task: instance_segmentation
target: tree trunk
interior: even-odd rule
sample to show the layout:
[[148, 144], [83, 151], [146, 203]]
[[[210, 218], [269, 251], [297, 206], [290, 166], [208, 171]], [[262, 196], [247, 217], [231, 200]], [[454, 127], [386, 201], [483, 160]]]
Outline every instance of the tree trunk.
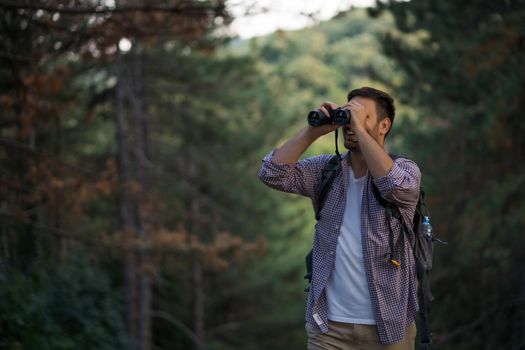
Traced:
[[[194, 332], [196, 336], [200, 341], [194, 343], [194, 350], [203, 350], [205, 347], [205, 324], [204, 301], [203, 272], [201, 263], [198, 256], [192, 255], [191, 267], [192, 269], [193, 310]], [[200, 200], [196, 195], [191, 198], [189, 212], [189, 226], [192, 234], [197, 235], [200, 239], [203, 234], [203, 224], [201, 214], [202, 210]], [[198, 170], [194, 160], [190, 155], [187, 160], [188, 168], [188, 173], [190, 181], [195, 181], [198, 176]]]
[[194, 328], [194, 332], [196, 336], [201, 341], [193, 343], [196, 350], [203, 350], [204, 348], [205, 327], [204, 320], [204, 303], [203, 282], [202, 269], [201, 264], [198, 260], [198, 258], [194, 256], [192, 260], [192, 276], [193, 298], [193, 310]]
[[[116, 130], [118, 161], [118, 171], [120, 183], [120, 212], [121, 228], [125, 236], [126, 244], [134, 241], [135, 237], [133, 223], [133, 204], [127, 188], [130, 182], [128, 150], [127, 147], [126, 136], [127, 130], [125, 116], [125, 95], [126, 83], [125, 78], [126, 74], [125, 69], [125, 65], [122, 54], [118, 51], [116, 65], [118, 83], [116, 89]], [[133, 344], [131, 348], [135, 348], [137, 339], [136, 338], [137, 331], [136, 327], [137, 313], [136, 302], [137, 298], [136, 291], [136, 263], [135, 254], [133, 246], [126, 246], [124, 253], [124, 284], [125, 306], [125, 315], [128, 334]]]
[[[140, 184], [140, 196], [137, 203], [138, 211], [138, 225], [139, 235], [142, 242], [147, 245], [149, 238], [148, 232], [151, 228], [151, 214], [149, 211], [149, 194], [150, 188], [149, 177], [150, 161], [149, 156], [148, 133], [148, 124], [147, 115], [144, 102], [144, 94], [143, 55], [140, 51], [140, 48], [136, 42], [132, 53], [133, 57], [132, 70], [133, 83], [130, 87], [131, 96], [130, 101], [132, 106], [134, 119], [136, 140], [135, 149], [137, 172], [137, 179]], [[139, 278], [139, 320], [138, 325], [140, 350], [150, 350], [151, 346], [151, 317], [152, 291], [149, 273], [150, 260], [150, 252], [141, 249], [139, 257], [140, 261]]]
[[[68, 243], [68, 239], [65, 237], [58, 236], [54, 239], [56, 239], [57, 249], [58, 253], [56, 259], [59, 264], [65, 264], [67, 257]], [[60, 160], [61, 148], [61, 126], [60, 119], [57, 118], [54, 125], [55, 131], [53, 149], [53, 153], [56, 158]], [[55, 229], [60, 230], [62, 226], [62, 222], [61, 209], [59, 205], [58, 205], [53, 208], [53, 226]]]

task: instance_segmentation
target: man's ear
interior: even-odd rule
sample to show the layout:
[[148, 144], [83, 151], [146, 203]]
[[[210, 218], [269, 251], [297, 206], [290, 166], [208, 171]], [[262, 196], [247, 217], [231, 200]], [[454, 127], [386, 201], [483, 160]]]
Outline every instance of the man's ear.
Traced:
[[392, 124], [391, 120], [388, 116], [380, 121], [379, 130], [380, 135], [386, 135], [390, 129]]

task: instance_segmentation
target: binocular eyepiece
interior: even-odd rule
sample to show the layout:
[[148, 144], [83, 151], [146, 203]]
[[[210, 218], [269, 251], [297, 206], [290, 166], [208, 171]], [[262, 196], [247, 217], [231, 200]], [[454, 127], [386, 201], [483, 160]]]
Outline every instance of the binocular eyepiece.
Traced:
[[346, 109], [340, 107], [328, 112], [330, 112], [330, 117], [328, 117], [319, 109], [315, 109], [309, 112], [307, 118], [309, 125], [316, 127], [327, 124], [334, 124], [343, 125], [350, 124], [351, 114], [350, 110]]

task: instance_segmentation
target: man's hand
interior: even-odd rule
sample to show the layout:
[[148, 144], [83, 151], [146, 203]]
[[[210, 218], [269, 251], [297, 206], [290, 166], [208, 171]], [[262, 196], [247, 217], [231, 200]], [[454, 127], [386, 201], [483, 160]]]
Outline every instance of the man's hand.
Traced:
[[[317, 138], [333, 131], [341, 126], [337, 124], [327, 124], [323, 125], [314, 127], [309, 125], [309, 129], [308, 132], [312, 135]], [[336, 104], [325, 100], [319, 108], [324, 115], [329, 118], [333, 110], [337, 109], [339, 106]]]
[[358, 102], [353, 98], [345, 107], [345, 108], [350, 110], [352, 115], [351, 120], [351, 126], [353, 130], [365, 130], [366, 120], [368, 118], [370, 118], [364, 106]]
[[[359, 151], [362, 155], [367, 166], [371, 174], [374, 178], [382, 177], [387, 175], [393, 165], [393, 159], [384, 151], [383, 143], [376, 132], [378, 127], [377, 121], [368, 119], [376, 118], [367, 103], [363, 101], [359, 102], [359, 98], [354, 98], [348, 102], [345, 108], [350, 110], [352, 115], [350, 125], [350, 129], [357, 136], [359, 147]], [[367, 131], [367, 123], [369, 127]]]
[[[275, 162], [283, 164], [295, 163], [310, 145], [320, 137], [342, 126], [335, 124], [328, 124], [315, 127], [308, 124], [301, 131], [276, 150], [273, 157]], [[330, 113], [339, 106], [331, 102], [324, 102], [319, 109], [328, 117], [330, 117]]]

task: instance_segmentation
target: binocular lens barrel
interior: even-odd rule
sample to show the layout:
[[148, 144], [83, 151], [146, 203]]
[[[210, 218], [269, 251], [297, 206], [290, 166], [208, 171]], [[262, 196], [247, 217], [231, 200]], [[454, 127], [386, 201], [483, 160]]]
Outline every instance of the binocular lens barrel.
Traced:
[[341, 125], [345, 125], [350, 123], [351, 113], [348, 109], [339, 108], [334, 111], [334, 117], [335, 123]]
[[325, 124], [330, 123], [330, 121], [319, 109], [315, 109], [315, 110], [310, 111], [307, 118], [308, 120], [309, 125], [314, 126], [319, 126]]

